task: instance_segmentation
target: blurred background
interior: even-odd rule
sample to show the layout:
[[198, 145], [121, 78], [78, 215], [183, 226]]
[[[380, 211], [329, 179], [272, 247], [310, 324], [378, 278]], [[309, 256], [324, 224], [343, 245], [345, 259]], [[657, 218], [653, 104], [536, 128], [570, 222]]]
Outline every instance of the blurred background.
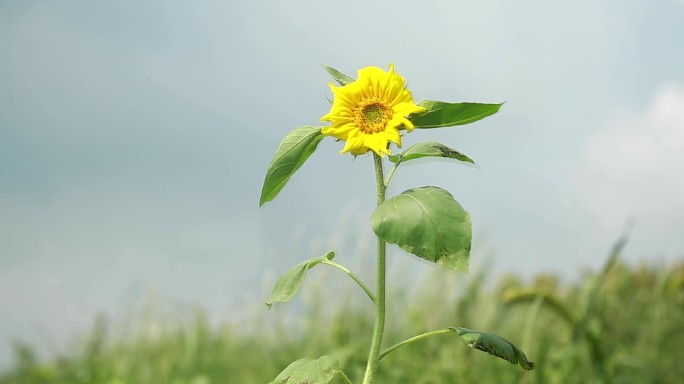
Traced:
[[[326, 139], [275, 200], [259, 209], [258, 200], [265, 171], [283, 135], [299, 125], [316, 125], [329, 108], [329, 78], [320, 65], [330, 65], [352, 76], [361, 66], [394, 64], [417, 99], [505, 103], [498, 114], [471, 125], [435, 130], [417, 130], [404, 138], [405, 145], [433, 138], [461, 151], [477, 161], [477, 169], [447, 162], [407, 165], [395, 176], [390, 195], [420, 185], [438, 185], [450, 191], [472, 215], [474, 235], [472, 271], [487, 271], [493, 287], [499, 276], [513, 274], [524, 282], [548, 273], [571, 285], [585, 278], [584, 271], [600, 269], [611, 247], [630, 222], [629, 241], [620, 258], [627, 265], [673, 266], [684, 257], [684, 64], [684, 1], [676, 0], [549, 3], [545, 1], [316, 2], [312, 1], [181, 1], [53, 2], [6, 0], [0, 1], [0, 372], [12, 368], [18, 339], [42, 359], [71, 353], [73, 344], [103, 316], [113, 323], [125, 323], [153, 297], [186, 314], [186, 308], [200, 308], [209, 325], [255, 318], [292, 316], [298, 304], [286, 312], [266, 312], [262, 305], [275, 278], [290, 266], [336, 249], [339, 262], [362, 271], [372, 265], [373, 240], [368, 218], [374, 206], [373, 164], [369, 156], [339, 156], [342, 144]], [[398, 288], [440, 271], [394, 249], [388, 262]], [[475, 276], [453, 273], [463, 285]], [[332, 279], [335, 289], [349, 283]]]

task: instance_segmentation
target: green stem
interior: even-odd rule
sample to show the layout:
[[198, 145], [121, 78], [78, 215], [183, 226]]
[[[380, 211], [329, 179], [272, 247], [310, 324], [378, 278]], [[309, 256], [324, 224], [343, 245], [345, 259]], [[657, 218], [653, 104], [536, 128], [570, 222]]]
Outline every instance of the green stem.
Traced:
[[405, 340], [390, 347], [384, 351], [379, 355], [379, 359], [381, 359], [388, 354], [396, 349], [405, 345], [419, 340], [427, 337], [443, 333], [454, 332], [452, 329], [445, 329], [437, 330], [420, 334]]
[[[377, 285], [375, 307], [376, 310], [374, 330], [365, 373], [364, 376], [363, 384], [371, 384], [375, 376], [377, 369], [384, 330], [386, 310], [385, 305], [385, 290], [386, 260], [386, 243], [379, 238], [377, 240]], [[386, 190], [385, 184], [383, 179], [384, 175], [381, 157], [374, 153], [373, 156], [375, 168], [375, 172], [377, 193], [377, 204], [379, 205], [384, 202]]]
[[394, 165], [394, 166], [387, 176], [384, 181], [384, 187], [387, 188], [391, 182], [392, 179], [400, 163], [398, 163]]
[[339, 372], [345, 381], [346, 383], [351, 384], [352, 384], [351, 380], [348, 378], [344, 372], [340, 370]]
[[374, 295], [372, 292], [355, 274], [345, 267], [333, 261], [329, 260], [325, 260], [320, 263], [332, 266], [338, 269], [346, 274], [354, 280], [364, 291], [368, 296], [373, 303], [377, 302]]

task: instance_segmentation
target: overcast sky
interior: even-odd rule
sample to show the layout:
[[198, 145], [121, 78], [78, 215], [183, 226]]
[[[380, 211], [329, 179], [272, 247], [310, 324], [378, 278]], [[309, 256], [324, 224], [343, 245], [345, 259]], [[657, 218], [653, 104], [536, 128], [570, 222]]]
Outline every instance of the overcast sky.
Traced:
[[[373, 247], [368, 220], [374, 201], [372, 159], [338, 154], [343, 145], [327, 138], [273, 203], [257, 209], [264, 173], [282, 137], [296, 126], [317, 124], [329, 108], [328, 78], [320, 65], [330, 65], [352, 76], [361, 66], [393, 64], [407, 80], [416, 100], [507, 102], [498, 114], [474, 124], [437, 130], [417, 130], [405, 137], [405, 145], [428, 139], [439, 140], [471, 156], [479, 169], [443, 162], [408, 165], [396, 175], [390, 194], [421, 185], [438, 185], [450, 191], [471, 214], [474, 227], [473, 265], [489, 259], [498, 271], [510, 270], [526, 275], [549, 270], [572, 278], [584, 267], [597, 268], [629, 220], [634, 223], [624, 257], [634, 263], [682, 260], [684, 249], [684, 0], [554, 1], [344, 1], [199, 1], [69, 1], [51, 2], [3, 0], [0, 4], [0, 367], [8, 364], [11, 340], [19, 338], [61, 351], [74, 333], [89, 327], [96, 312], [116, 313], [152, 290], [162, 297], [200, 304], [213, 313], [231, 316], [244, 301], [263, 302], [264, 286], [289, 266], [336, 248], [341, 263], [363, 265]], [[431, 266], [393, 250], [389, 265], [429, 270]]]

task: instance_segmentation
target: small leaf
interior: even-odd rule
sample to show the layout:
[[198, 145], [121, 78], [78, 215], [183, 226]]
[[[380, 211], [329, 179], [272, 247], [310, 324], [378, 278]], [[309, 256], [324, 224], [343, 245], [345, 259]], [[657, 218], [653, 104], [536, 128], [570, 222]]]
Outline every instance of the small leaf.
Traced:
[[334, 256], [334, 252], [329, 252], [326, 256], [317, 258], [310, 259], [299, 264], [289, 270], [279, 278], [274, 287], [270, 297], [266, 303], [267, 307], [270, 309], [275, 302], [286, 302], [292, 299], [299, 289], [304, 280], [309, 269], [326, 260], [331, 260]]
[[497, 112], [503, 103], [499, 104], [465, 103], [448, 103], [430, 100], [420, 101], [418, 105], [427, 109], [426, 111], [409, 116], [409, 120], [413, 123], [415, 128], [434, 128], [468, 124], [480, 120]]
[[306, 358], [298, 360], [292, 363], [279, 374], [270, 384], [326, 384], [330, 382], [335, 374], [340, 371], [339, 362], [335, 359], [327, 356], [323, 356], [318, 359]]
[[469, 215], [448, 191], [436, 187], [424, 187], [408, 190], [387, 200], [378, 206], [372, 215], [371, 222], [374, 232], [383, 240], [390, 243], [396, 244], [406, 251], [422, 258], [463, 272], [467, 272], [472, 238], [471, 223]]
[[259, 207], [263, 206], [266, 202], [273, 200], [287, 183], [293, 174], [297, 171], [316, 149], [323, 136], [321, 132], [321, 127], [305, 126], [294, 129], [289, 132], [282, 141], [268, 168], [262, 189]]
[[391, 155], [389, 158], [390, 161], [398, 165], [403, 162], [424, 157], [438, 157], [455, 159], [464, 162], [475, 164], [475, 162], [467, 156], [443, 144], [436, 141], [422, 141], [411, 146], [397, 155]]
[[356, 80], [352, 78], [331, 67], [327, 66], [323, 66], [324, 68], [328, 73], [338, 84], [342, 86], [346, 85], [355, 81]]
[[527, 370], [531, 370], [535, 368], [535, 363], [528, 360], [523, 351], [518, 348], [515, 344], [499, 336], [493, 334], [481, 332], [459, 327], [451, 327], [450, 329], [459, 334], [463, 343], [472, 348], [486, 352], [492, 355], [508, 361], [514, 364], [518, 364], [523, 368]]

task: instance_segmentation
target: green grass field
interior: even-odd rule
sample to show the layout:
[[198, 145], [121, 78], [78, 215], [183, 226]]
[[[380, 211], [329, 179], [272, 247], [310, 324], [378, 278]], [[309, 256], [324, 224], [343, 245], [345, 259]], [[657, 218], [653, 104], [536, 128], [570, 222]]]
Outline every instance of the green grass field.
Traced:
[[[657, 267], [631, 267], [618, 263], [603, 272], [589, 273], [574, 284], [562, 284], [552, 275], [541, 275], [525, 285], [513, 276], [502, 277], [495, 283], [476, 273], [470, 275], [434, 273], [411, 291], [392, 291], [385, 347], [421, 332], [451, 326], [461, 326], [496, 333], [516, 343], [538, 367], [532, 371], [525, 371], [505, 361], [464, 346], [456, 335], [444, 334], [396, 350], [381, 361], [378, 383], [680, 383], [684, 373], [684, 264]], [[292, 361], [304, 357], [333, 356], [339, 359], [345, 372], [355, 383], [362, 377], [372, 324], [369, 307], [352, 301], [331, 311], [323, 293], [312, 293], [268, 312], [262, 306], [246, 314], [247, 319], [212, 326], [200, 310], [187, 311], [183, 316], [170, 317], [152, 305], [132, 326], [122, 328], [102, 317], [68, 354], [45, 362], [38, 362], [30, 345], [15, 344], [16, 363], [0, 377], [2, 384], [45, 383], [179, 383], [197, 384], [220, 383], [268, 383]], [[317, 291], [310, 285], [303, 290]]]

